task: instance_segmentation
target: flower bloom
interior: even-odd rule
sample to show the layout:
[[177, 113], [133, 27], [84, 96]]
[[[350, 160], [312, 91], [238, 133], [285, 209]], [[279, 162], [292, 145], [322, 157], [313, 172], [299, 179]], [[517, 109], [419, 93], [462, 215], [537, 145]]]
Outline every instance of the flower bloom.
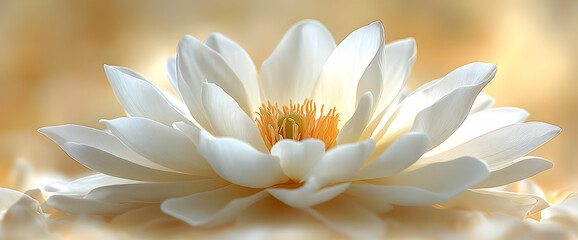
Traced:
[[186, 35], [178, 45], [176, 57], [167, 61], [168, 76], [180, 100], [159, 90], [141, 75], [124, 67], [105, 66], [105, 71], [118, 99], [130, 117], [101, 121], [108, 127], [106, 131], [75, 125], [48, 127], [39, 129], [78, 162], [100, 173], [71, 182], [49, 185], [45, 189], [55, 193], [46, 202], [51, 206], [67, 213], [80, 214], [115, 215], [159, 203], [163, 212], [195, 226], [215, 226], [229, 222], [252, 205], [272, 199], [306, 212], [341, 233], [358, 238], [378, 237], [384, 233], [385, 223], [377, 216], [391, 210], [395, 206], [428, 206], [437, 204], [493, 211], [493, 202], [502, 202], [508, 198], [529, 199], [508, 209], [519, 215], [544, 208], [536, 195], [511, 196], [494, 188], [526, 178], [551, 167], [551, 163], [541, 158], [523, 156], [553, 137], [560, 131], [558, 127], [539, 122], [524, 122], [528, 115], [524, 110], [513, 108], [491, 108], [494, 100], [480, 91], [496, 74], [495, 64], [474, 63], [458, 68], [444, 77], [426, 84], [409, 94], [403, 93], [416, 53], [415, 41], [411, 38], [385, 44], [381, 22], [375, 22], [354, 31], [337, 46], [327, 29], [319, 22], [307, 20], [298, 23], [291, 28], [268, 59], [263, 62], [259, 75], [249, 55], [237, 44], [220, 34], [212, 34], [203, 42]]

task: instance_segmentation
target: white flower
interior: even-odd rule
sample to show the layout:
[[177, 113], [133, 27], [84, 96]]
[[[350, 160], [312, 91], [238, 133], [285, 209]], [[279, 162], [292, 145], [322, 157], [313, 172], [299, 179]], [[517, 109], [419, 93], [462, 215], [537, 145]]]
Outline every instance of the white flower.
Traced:
[[89, 168], [101, 173], [68, 183], [49, 185], [46, 190], [56, 192], [47, 202], [53, 207], [68, 213], [113, 215], [160, 203], [163, 211], [194, 226], [216, 226], [232, 220], [251, 205], [272, 198], [312, 215], [341, 233], [358, 238], [380, 237], [386, 226], [378, 216], [395, 206], [428, 206], [448, 201], [468, 189], [478, 193], [479, 189], [504, 185], [529, 177], [550, 167], [551, 163], [543, 159], [523, 156], [557, 134], [559, 127], [537, 122], [522, 123], [528, 115], [524, 110], [513, 108], [491, 108], [494, 100], [480, 92], [496, 73], [496, 65], [475, 62], [459, 68], [444, 77], [426, 84], [408, 95], [402, 93], [416, 54], [414, 39], [406, 39], [385, 44], [382, 23], [375, 22], [353, 32], [337, 46], [327, 29], [316, 21], [302, 21], [291, 28], [270, 57], [262, 64], [260, 78], [248, 54], [237, 44], [220, 34], [211, 34], [203, 43], [190, 36], [185, 36], [178, 45], [177, 56], [167, 62], [168, 76], [183, 102], [177, 100], [158, 89], [142, 76], [128, 68], [105, 66], [106, 73], [118, 98], [130, 117], [103, 121], [108, 132], [72, 124], [39, 129], [72, 157]]

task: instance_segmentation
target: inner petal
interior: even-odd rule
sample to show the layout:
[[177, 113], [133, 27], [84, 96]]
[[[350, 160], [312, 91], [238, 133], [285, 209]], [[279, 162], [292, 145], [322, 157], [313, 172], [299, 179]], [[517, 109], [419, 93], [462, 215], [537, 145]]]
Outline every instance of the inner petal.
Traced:
[[310, 138], [314, 138], [322, 140], [325, 144], [326, 151], [335, 145], [335, 140], [339, 132], [338, 126], [339, 116], [335, 107], [329, 110], [328, 114], [324, 114], [324, 105], [321, 106], [319, 119], [317, 116], [317, 106], [311, 99], [307, 99], [301, 104], [294, 104], [291, 100], [289, 105], [284, 105], [280, 107], [276, 104], [274, 105], [269, 102], [262, 105], [257, 113], [260, 116], [255, 119], [261, 135], [268, 149], [271, 150], [272, 146], [279, 141], [283, 139], [291, 139], [297, 141]]

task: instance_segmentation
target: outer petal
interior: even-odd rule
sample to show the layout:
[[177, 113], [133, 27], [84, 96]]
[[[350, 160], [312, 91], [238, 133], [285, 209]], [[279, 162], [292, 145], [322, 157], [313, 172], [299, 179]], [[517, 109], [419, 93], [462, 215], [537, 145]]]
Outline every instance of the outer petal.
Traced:
[[380, 180], [368, 181], [368, 182], [377, 184], [352, 184], [346, 193], [362, 199], [368, 199], [374, 201], [380, 200], [384, 203], [390, 203], [405, 206], [426, 206], [442, 202], [451, 199], [470, 187], [485, 179], [489, 174], [489, 170], [484, 162], [474, 158], [468, 157], [464, 157], [447, 162], [432, 164], [416, 170], [384, 178]]
[[228, 95], [219, 86], [212, 84], [204, 84], [203, 87], [202, 99], [204, 108], [207, 116], [214, 131], [217, 136], [228, 136], [242, 140], [250, 144], [257, 149], [263, 152], [267, 152], [267, 148], [261, 137], [256, 124], [248, 115], [243, 112], [235, 100]]
[[247, 91], [250, 103], [253, 108], [260, 106], [261, 100], [261, 95], [258, 77], [256, 68], [248, 53], [239, 45], [225, 36], [219, 33], [211, 33], [205, 40], [205, 44], [223, 57], [242, 83]]
[[352, 144], [341, 145], [331, 149], [316, 163], [308, 174], [306, 178], [313, 177], [320, 177], [327, 178], [329, 184], [347, 180], [352, 177], [372, 153], [375, 147], [375, 141], [371, 139], [365, 141]]
[[194, 144], [180, 131], [145, 118], [118, 118], [110, 121], [102, 121], [111, 131], [116, 136], [128, 146], [141, 155], [160, 165], [170, 168], [176, 171], [187, 173], [192, 175], [209, 176], [215, 176], [214, 172], [208, 163], [198, 152]]
[[195, 194], [185, 197], [166, 200], [160, 207], [165, 213], [182, 220], [193, 226], [215, 226], [223, 224], [233, 219], [242, 211], [254, 203], [262, 199], [268, 195], [266, 191], [257, 191], [253, 189], [249, 189], [233, 185], [211, 191]]
[[339, 109], [342, 119], [348, 120], [354, 111], [357, 91], [351, 91], [357, 88], [360, 80], [376, 56], [381, 53], [384, 43], [384, 33], [383, 28], [380, 22], [375, 22], [356, 30], [346, 37], [335, 49], [331, 54], [324, 66], [314, 91], [314, 99], [327, 105], [331, 106], [335, 106]]
[[304, 209], [309, 213], [323, 222], [335, 230], [339, 232], [355, 239], [379, 239], [385, 234], [385, 224], [374, 212], [370, 211], [357, 203], [347, 198], [341, 197], [331, 201], [308, 208]]
[[61, 211], [68, 213], [83, 215], [85, 214], [90, 215], [115, 215], [137, 208], [141, 207], [146, 205], [146, 203], [111, 203], [99, 200], [86, 199], [63, 195], [53, 195], [47, 199], [47, 204], [52, 207]]
[[54, 182], [49, 184], [44, 187], [44, 190], [48, 192], [53, 192], [60, 195], [78, 195], [80, 196], [85, 195], [93, 189], [105, 186], [125, 184], [140, 183], [142, 182], [126, 179], [113, 177], [108, 175], [102, 174], [94, 174], [88, 176], [77, 179], [73, 181], [67, 182]]
[[163, 93], [147, 80], [137, 73], [127, 68], [119, 67], [113, 67], [105, 65], [105, 70], [108, 78], [118, 99], [128, 114], [134, 117], [144, 117], [149, 118], [169, 126], [174, 122], [181, 121], [193, 124], [190, 120], [168, 102]]
[[99, 149], [105, 152], [127, 160], [136, 164], [150, 168], [170, 171], [169, 169], [153, 162], [141, 156], [125, 145], [117, 138], [110, 134], [97, 129], [76, 125], [60, 125], [62, 126], [45, 127], [38, 130], [59, 145], [59, 146], [64, 149], [64, 143], [77, 143]]
[[77, 143], [67, 142], [62, 145], [63, 150], [71, 157], [88, 168], [105, 174], [121, 178], [143, 181], [156, 181], [160, 182], [169, 181], [174, 181], [193, 180], [199, 178], [194, 176], [171, 172], [150, 168], [136, 164], [127, 160], [93, 147]]
[[259, 152], [249, 145], [244, 142], [230, 138], [216, 138], [212, 136], [206, 131], [202, 131], [200, 136], [199, 151], [209, 162], [217, 174], [227, 180], [238, 185], [254, 188], [263, 188], [287, 181], [288, 179], [285, 175], [280, 165], [278, 157]]
[[335, 43], [329, 31], [319, 22], [310, 20], [305, 20], [296, 24], [288, 31], [270, 57], [264, 61], [261, 70], [261, 76], [264, 90], [268, 100], [274, 103], [282, 104], [288, 104], [290, 100], [300, 102], [310, 97], [318, 78], [322, 68], [325, 62], [335, 47]]
[[366, 92], [361, 98], [358, 104], [355, 112], [349, 120], [345, 124], [340, 130], [336, 140], [337, 144], [341, 144], [350, 143], [358, 141], [365, 128], [369, 122], [372, 113], [373, 97], [372, 92]]
[[178, 94], [180, 94], [180, 92], [178, 88], [178, 78], [177, 74], [176, 57], [172, 57], [168, 58], [165, 64], [165, 68], [169, 81]]
[[321, 188], [327, 184], [327, 179], [315, 177], [311, 177], [302, 187], [295, 189], [273, 188], [269, 188], [267, 191], [274, 197], [288, 205], [297, 208], [301, 208], [308, 207], [328, 201], [336, 197], [345, 191], [350, 184], [351, 183], [344, 183], [325, 188]]
[[524, 123], [510, 125], [480, 136], [456, 147], [441, 153], [435, 155], [420, 159], [419, 163], [422, 164], [433, 162], [443, 161], [462, 156], [472, 156], [484, 160], [493, 169], [498, 166], [507, 162], [523, 156], [549, 140], [560, 132], [560, 128], [549, 124], [538, 122], [528, 122]]
[[487, 188], [505, 185], [524, 179], [528, 178], [538, 173], [553, 167], [553, 164], [549, 161], [545, 159], [537, 157], [525, 157], [506, 163], [505, 166], [501, 166], [497, 169], [493, 170], [488, 178], [475, 186], [475, 188]]
[[[472, 63], [455, 70], [442, 79], [419, 89], [404, 100], [389, 119], [385, 118], [377, 129], [382, 129], [373, 137], [380, 140], [384, 134], [391, 136], [396, 136], [409, 130], [428, 133], [430, 140], [430, 149], [438, 145], [450, 136], [459, 126], [467, 116], [475, 98], [486, 84], [492, 79], [496, 72], [496, 68], [494, 64]], [[378, 141], [378, 148], [376, 154], [383, 152], [388, 143], [387, 140], [391, 137], [384, 137], [383, 140]]]
[[[525, 217], [537, 211], [531, 211], [534, 209], [540, 210], [547, 206], [547, 204], [544, 200], [530, 194], [508, 192], [488, 189], [475, 189], [471, 190], [468, 190], [451, 200], [440, 205], [445, 207], [464, 208], [485, 212], [501, 212], [521, 218]], [[541, 206], [543, 207], [536, 208], [536, 206]]]
[[230, 184], [221, 179], [204, 179], [200, 180], [182, 182], [160, 183], [144, 183], [128, 184], [112, 185], [100, 187], [93, 190], [88, 193], [85, 198], [89, 199], [100, 200], [113, 203], [134, 202], [147, 202], [152, 203], [157, 202], [161, 202], [166, 199], [171, 198], [180, 197], [201, 192], [205, 192], [226, 186]]
[[468, 116], [464, 122], [461, 125], [450, 137], [437, 147], [428, 152], [426, 155], [432, 155], [439, 153], [457, 146], [482, 135], [506, 126], [518, 123], [524, 122], [529, 115], [525, 110], [516, 108], [495, 108], [482, 111]]
[[354, 179], [359, 180], [378, 178], [387, 177], [402, 171], [417, 161], [425, 151], [429, 143], [429, 138], [425, 133], [411, 132], [404, 135], [391, 144], [383, 154], [356, 173]]
[[297, 182], [301, 181], [319, 159], [323, 157], [325, 153], [325, 145], [323, 141], [316, 139], [306, 139], [302, 141], [283, 140], [276, 143], [271, 149], [271, 155], [278, 156], [280, 160], [280, 163], [284, 173], [290, 178]]

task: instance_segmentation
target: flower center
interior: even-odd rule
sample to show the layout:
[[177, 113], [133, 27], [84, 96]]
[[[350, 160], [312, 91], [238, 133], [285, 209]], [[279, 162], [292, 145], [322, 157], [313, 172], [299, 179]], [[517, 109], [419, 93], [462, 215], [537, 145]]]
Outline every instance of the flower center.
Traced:
[[338, 127], [339, 115], [336, 111], [336, 108], [331, 109], [327, 114], [324, 114], [324, 106], [322, 105], [320, 111], [320, 117], [317, 119], [317, 106], [312, 100], [307, 99], [301, 104], [294, 104], [291, 100], [289, 105], [285, 105], [280, 108], [277, 104], [273, 105], [270, 102], [261, 106], [258, 113], [259, 117], [256, 120], [260, 133], [269, 151], [274, 144], [283, 139], [291, 139], [297, 141], [310, 138], [314, 138], [322, 140], [325, 144], [326, 150], [330, 149], [334, 144], [339, 131]]

